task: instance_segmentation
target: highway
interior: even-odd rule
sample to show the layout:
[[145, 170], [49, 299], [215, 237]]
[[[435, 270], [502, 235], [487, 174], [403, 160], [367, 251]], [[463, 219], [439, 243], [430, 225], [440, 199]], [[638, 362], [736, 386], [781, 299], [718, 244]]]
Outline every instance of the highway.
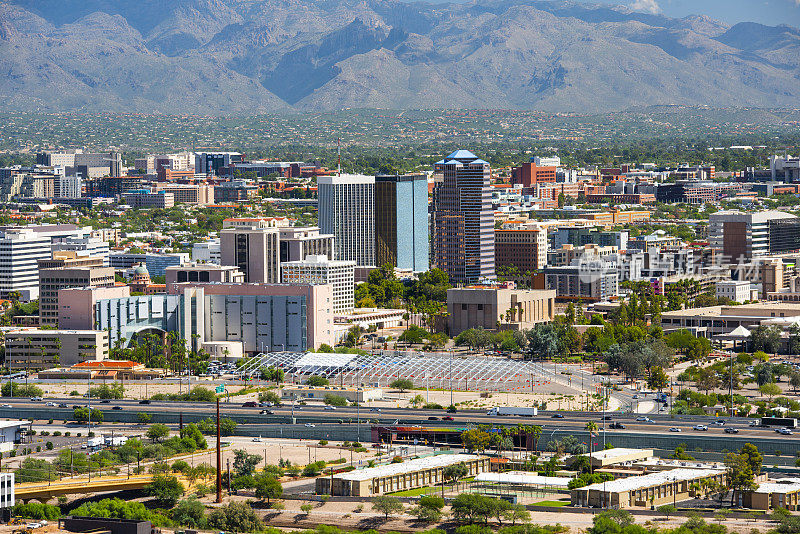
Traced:
[[[360, 420], [361, 424], [452, 427], [464, 427], [470, 425], [540, 425], [546, 430], [583, 430], [588, 421], [595, 421], [602, 432], [612, 433], [621, 431], [608, 426], [612, 422], [624, 424], [624, 433], [671, 433], [670, 428], [678, 428], [684, 433], [723, 438], [731, 435], [723, 433], [725, 428], [732, 427], [739, 430], [737, 437], [777, 437], [796, 440], [795, 436], [781, 436], [772, 428], [750, 427], [752, 419], [723, 417], [726, 423], [723, 427], [713, 424], [720, 418], [705, 416], [672, 416], [665, 414], [652, 414], [647, 416], [652, 422], [636, 421], [643, 416], [619, 412], [608, 412], [605, 416], [598, 412], [564, 412], [544, 411], [533, 417], [505, 416], [488, 416], [484, 410], [465, 410], [453, 413], [443, 411], [405, 408], [373, 408], [339, 407], [332, 409], [317, 405], [294, 406], [294, 412], [289, 405], [268, 408], [275, 415], [261, 415], [262, 408], [242, 407], [240, 402], [220, 403], [222, 415], [249, 425], [284, 425], [288, 423], [353, 424]], [[112, 400], [107, 403], [92, 399], [91, 406], [103, 411], [105, 421], [133, 421], [139, 412], [158, 414], [177, 424], [181, 413], [187, 421], [215, 415], [215, 405], [210, 403], [155, 401], [143, 406], [136, 400]], [[74, 406], [87, 406], [87, 399], [74, 397], [50, 398], [39, 401], [7, 397], [0, 400], [0, 418], [28, 418], [30, 410], [47, 415], [38, 419], [71, 419]], [[698, 423], [708, 425], [708, 431], [696, 431], [691, 428]], [[65, 403], [67, 408], [46, 406], [46, 402]]]

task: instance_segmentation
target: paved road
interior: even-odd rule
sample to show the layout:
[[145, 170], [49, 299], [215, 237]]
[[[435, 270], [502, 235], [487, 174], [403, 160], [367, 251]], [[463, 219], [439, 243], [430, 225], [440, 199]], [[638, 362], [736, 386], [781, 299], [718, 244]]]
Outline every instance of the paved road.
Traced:
[[[465, 426], [470, 424], [539, 425], [547, 429], [569, 429], [582, 430], [588, 421], [596, 421], [601, 431], [614, 432], [607, 423], [612, 421], [624, 424], [626, 432], [656, 433], [669, 433], [670, 428], [678, 428], [682, 431], [697, 434], [727, 436], [724, 432], [725, 427], [739, 428], [738, 436], [778, 437], [774, 429], [747, 426], [753, 419], [739, 418], [725, 418], [726, 423], [724, 427], [712, 424], [718, 418], [702, 416], [671, 416], [664, 414], [652, 414], [648, 416], [653, 422], [636, 421], [637, 415], [616, 412], [605, 416], [596, 412], [541, 412], [537, 417], [490, 416], [484, 411], [460, 411], [451, 415], [439, 410], [427, 410], [404, 408], [387, 408], [375, 409], [348, 407], [326, 409], [321, 406], [295, 406], [293, 412], [291, 406], [273, 407], [274, 415], [260, 415], [261, 408], [245, 408], [239, 403], [222, 403], [220, 408], [223, 415], [245, 420], [250, 424], [285, 424], [291, 421], [292, 412], [297, 423], [354, 423], [360, 418], [362, 424], [378, 423], [386, 425], [395, 424], [445, 426]], [[215, 414], [215, 405], [208, 403], [198, 403], [154, 401], [145, 406], [134, 400], [117, 400], [106, 403], [92, 401], [92, 407], [102, 409], [108, 418], [121, 413], [142, 412], [174, 415], [176, 423], [179, 414], [207, 417]], [[0, 406], [0, 417], [9, 418], [19, 417], [19, 409], [43, 411], [55, 419], [64, 419], [72, 416], [72, 406], [86, 406], [86, 399], [67, 397], [33, 401], [26, 399], [0, 399], [0, 404], [9, 404], [11, 408]], [[709, 426], [706, 432], [691, 430], [698, 422]], [[67, 408], [47, 407], [46, 402], [65, 403]], [[121, 411], [112, 408], [121, 407]]]

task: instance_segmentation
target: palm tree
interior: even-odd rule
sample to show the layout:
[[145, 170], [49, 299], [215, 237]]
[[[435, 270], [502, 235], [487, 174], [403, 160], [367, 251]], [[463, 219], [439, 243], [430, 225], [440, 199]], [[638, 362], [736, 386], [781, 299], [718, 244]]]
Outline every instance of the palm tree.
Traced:
[[589, 434], [589, 448], [590, 452], [589, 456], [590, 462], [590, 468], [593, 474], [594, 468], [592, 463], [593, 443], [593, 438], [594, 434], [598, 431], [598, 426], [596, 422], [592, 421], [588, 421], [585, 426], [585, 430], [587, 430]]

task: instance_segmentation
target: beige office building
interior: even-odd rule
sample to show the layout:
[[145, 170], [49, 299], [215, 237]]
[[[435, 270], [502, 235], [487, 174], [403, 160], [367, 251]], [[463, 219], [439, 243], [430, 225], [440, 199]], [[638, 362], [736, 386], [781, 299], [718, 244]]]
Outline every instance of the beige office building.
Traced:
[[7, 332], [5, 336], [6, 358], [11, 370], [38, 370], [47, 369], [57, 366], [71, 366], [84, 361], [99, 361], [107, 359], [109, 355], [109, 339], [107, 331], [93, 330], [48, 330], [34, 329], [26, 330], [23, 329]]
[[281, 219], [226, 219], [223, 223], [223, 228], [220, 234], [220, 248], [222, 265], [238, 267], [245, 277], [245, 283], [280, 283], [279, 242], [279, 226]]
[[576, 506], [599, 508], [625, 508], [659, 506], [665, 504], [671, 504], [694, 498], [695, 494], [692, 485], [706, 480], [724, 483], [725, 475], [724, 469], [704, 469], [678, 468], [665, 471], [661, 471], [640, 476], [635, 476], [594, 484], [571, 490], [571, 505]]
[[467, 477], [474, 476], [489, 470], [490, 459], [487, 457], [468, 454], [444, 454], [410, 460], [395, 464], [390, 464], [343, 473], [329, 477], [319, 477], [316, 481], [316, 493], [338, 496], [349, 496], [366, 497], [436, 485], [443, 482], [443, 469], [448, 466], [463, 463], [467, 468]]
[[[53, 260], [44, 260], [39, 262], [39, 288], [40, 294], [39, 309], [41, 325], [58, 326], [59, 310], [59, 290], [68, 288], [95, 287], [110, 287], [115, 285], [115, 273], [113, 267], [103, 267], [103, 258], [94, 258], [58, 256]], [[58, 267], [43, 268], [43, 265], [53, 265], [59, 262], [64, 266]]]
[[58, 292], [58, 324], [60, 329], [77, 330], [90, 330], [96, 328], [95, 304], [101, 299], [114, 299], [130, 297], [130, 287], [125, 285], [106, 287], [92, 287], [61, 289]]
[[479, 327], [491, 330], [496, 329], [499, 321], [501, 328], [518, 330], [531, 328], [536, 323], [553, 321], [555, 313], [555, 302], [556, 292], [552, 290], [520, 290], [502, 286], [470, 286], [462, 288], [447, 289], [447, 303], [449, 335], [453, 337], [465, 330]]

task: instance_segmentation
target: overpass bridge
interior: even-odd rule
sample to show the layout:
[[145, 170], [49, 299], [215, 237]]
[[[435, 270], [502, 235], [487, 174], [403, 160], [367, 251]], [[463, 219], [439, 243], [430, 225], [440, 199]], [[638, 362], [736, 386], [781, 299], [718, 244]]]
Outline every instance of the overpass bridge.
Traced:
[[136, 475], [128, 477], [102, 477], [94, 478], [90, 481], [86, 478], [61, 480], [59, 481], [28, 483], [16, 484], [15, 489], [15, 498], [26, 503], [32, 500], [37, 500], [44, 502], [61, 495], [67, 495], [132, 490], [143, 489], [152, 482], [152, 475]]

